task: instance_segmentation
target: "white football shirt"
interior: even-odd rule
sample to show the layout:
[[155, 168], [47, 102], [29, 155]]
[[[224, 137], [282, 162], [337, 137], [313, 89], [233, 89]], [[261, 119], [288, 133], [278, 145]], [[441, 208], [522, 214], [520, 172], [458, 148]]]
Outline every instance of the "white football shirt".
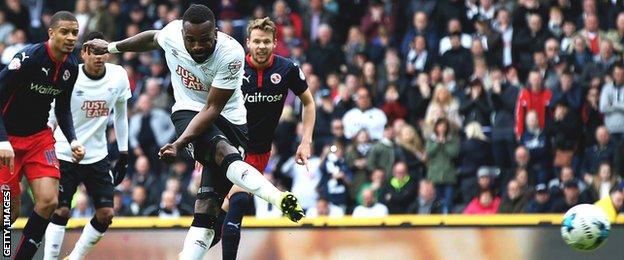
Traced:
[[[118, 65], [106, 63], [106, 72], [102, 78], [95, 80], [86, 76], [83, 70], [84, 63], [79, 65], [79, 74], [72, 93], [71, 102], [71, 111], [77, 139], [86, 149], [85, 157], [81, 160], [79, 164], [89, 164], [97, 162], [105, 158], [108, 154], [106, 130], [109, 116], [115, 106], [125, 115], [119, 113], [114, 116], [126, 121], [125, 125], [120, 126], [116, 123], [115, 128], [122, 127], [126, 129], [116, 129], [117, 133], [125, 130], [125, 134], [117, 136], [118, 151], [128, 151], [128, 145], [126, 104], [131, 95], [127, 73], [124, 68]], [[56, 154], [59, 160], [72, 162], [72, 155], [70, 145], [58, 126], [54, 133]], [[53, 107], [51, 113], [51, 121], [55, 122]]]
[[215, 50], [205, 62], [199, 63], [194, 61], [184, 46], [181, 20], [176, 20], [171, 22], [160, 31], [157, 36], [157, 42], [165, 52], [166, 61], [171, 74], [175, 103], [172, 108], [173, 112], [183, 110], [200, 111], [205, 105], [210, 87], [235, 90], [233, 94], [222, 110], [221, 115], [232, 123], [240, 125], [246, 123], [246, 111], [243, 96], [240, 87], [243, 79], [244, 49], [235, 39], [224, 33], [218, 32]]

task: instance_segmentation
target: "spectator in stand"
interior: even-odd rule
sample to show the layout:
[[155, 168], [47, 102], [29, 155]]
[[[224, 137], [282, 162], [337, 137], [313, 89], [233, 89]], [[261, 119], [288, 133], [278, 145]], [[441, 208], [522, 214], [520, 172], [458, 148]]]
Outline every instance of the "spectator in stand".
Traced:
[[123, 197], [122, 192], [117, 189], [113, 189], [113, 205], [114, 215], [117, 216], [124, 216], [124, 212], [128, 211], [127, 210], [127, 206], [123, 202]]
[[410, 125], [406, 125], [400, 129], [398, 134], [395, 139], [397, 145], [394, 150], [395, 158], [398, 161], [403, 161], [408, 167], [409, 175], [417, 182], [424, 178], [426, 173], [426, 167], [427, 157], [423, 141], [415, 128]]
[[[520, 19], [528, 22], [527, 27], [515, 25], [513, 26], [524, 33], [518, 33], [514, 39], [515, 45], [518, 48], [514, 48], [517, 65], [521, 71], [525, 72], [532, 68], [534, 64], [533, 61], [533, 55], [537, 52], [542, 52], [546, 41], [548, 38], [552, 37], [549, 31], [543, 26], [543, 22], [546, 18], [534, 13], [528, 15], [528, 19]], [[523, 30], [520, 28], [528, 28]], [[516, 21], [514, 18], [514, 24]], [[521, 75], [525, 75], [523, 72]]]
[[[390, 175], [393, 166], [396, 159], [395, 150], [399, 148], [394, 142], [394, 130], [392, 125], [385, 125], [383, 137], [372, 146], [367, 159], [368, 166], [368, 170], [373, 173], [377, 170], [381, 170], [385, 174]], [[384, 174], [384, 178], [386, 177]]]
[[575, 35], [571, 40], [568, 52], [570, 53], [569, 55], [572, 61], [572, 66], [575, 70], [577, 74], [583, 71], [584, 66], [585, 67], [593, 61], [593, 56], [590, 49], [588, 48], [586, 43], [581, 36]]
[[356, 101], [357, 106], [346, 113], [342, 119], [344, 127], [344, 134], [346, 138], [350, 139], [354, 138], [355, 134], [362, 129], [366, 129], [369, 133], [372, 140], [379, 140], [383, 135], [383, 129], [387, 122], [387, 119], [384, 113], [378, 108], [372, 106], [372, 102], [369, 90], [362, 87], [357, 90]]
[[556, 87], [552, 89], [552, 103], [555, 104], [562, 100], [565, 100], [574, 114], [578, 114], [580, 110], [583, 103], [582, 89], [579, 85], [574, 82], [574, 77], [573, 72], [566, 70], [561, 74], [560, 80], [560, 84]]
[[435, 214], [441, 214], [443, 205], [442, 201], [436, 197], [436, 192], [435, 187], [430, 180], [422, 179], [419, 184], [418, 195], [415, 201], [408, 206], [407, 213], [414, 214], [424, 215]]
[[620, 64], [615, 64], [612, 70], [612, 82], [605, 85], [602, 89], [600, 97], [600, 112], [604, 113], [605, 125], [613, 140], [618, 147], [622, 142], [624, 131], [624, 65]]
[[[320, 195], [328, 199], [329, 202], [342, 208], [346, 211], [350, 205], [351, 199], [350, 192], [353, 175], [348, 166], [345, 157], [344, 146], [340, 143], [334, 142], [327, 152], [325, 158], [321, 163], [319, 169], [321, 176], [320, 182], [318, 184], [318, 188]], [[304, 185], [310, 185], [308, 182]]]
[[[5, 44], [10, 44], [10, 41], [9, 41], [11, 33], [14, 31], [15, 27], [14, 25], [6, 20], [5, 12], [2, 10], [0, 10], [0, 43]], [[79, 23], [79, 27], [80, 25], [82, 23]]]
[[576, 169], [579, 169], [580, 163], [577, 152], [581, 139], [581, 124], [577, 113], [570, 110], [569, 106], [565, 100], [560, 100], [555, 106], [553, 113], [554, 119], [551, 130], [551, 134], [555, 151], [554, 167], [572, 166]]
[[599, 168], [600, 164], [606, 162], [612, 166], [614, 162], [615, 148], [615, 144], [610, 139], [610, 135], [606, 127], [601, 126], [596, 129], [595, 134], [596, 144], [593, 145], [586, 148], [582, 168], [582, 172], [583, 176], [589, 175], [593, 175], [594, 173], [599, 172]]
[[[295, 33], [297, 37], [302, 37], [303, 31], [303, 23], [301, 17], [295, 12], [291, 8], [285, 0], [279, 0], [274, 2], [271, 16], [271, 20], [276, 24], [277, 28], [277, 32], [281, 32], [282, 27], [286, 24], [292, 24], [295, 29]], [[282, 39], [280, 33], [276, 37], [278, 40]]]
[[303, 13], [303, 38], [310, 42], [314, 42], [317, 38], [319, 29], [322, 24], [328, 24], [332, 25], [336, 24], [336, 17], [332, 12], [325, 10], [325, 8], [322, 0], [309, 0], [309, 7], [308, 11]]
[[157, 78], [148, 78], [145, 82], [145, 94], [148, 96], [152, 103], [152, 106], [155, 108], [161, 109], [165, 111], [170, 111], [171, 105], [172, 104], [169, 95], [163, 91], [162, 81]]
[[166, 190], [162, 192], [162, 193], [160, 202], [158, 206], [153, 206], [147, 209], [146, 210], [146, 215], [151, 216], [156, 216], [167, 219], [170, 218], [177, 218], [181, 216], [187, 216], [192, 215], [192, 209], [186, 207], [177, 203], [175, 197], [175, 191]]
[[494, 195], [494, 193], [490, 190], [482, 190], [467, 206], [464, 210], [462, 214], [477, 215], [495, 214], [497, 211], [501, 202], [500, 198]]
[[615, 222], [615, 220], [618, 214], [624, 211], [624, 185], [620, 185], [619, 187], [614, 187], [610, 190], [609, 195], [599, 200], [595, 204], [603, 209], [607, 215], [608, 218], [611, 223]]
[[459, 154], [459, 162], [457, 179], [459, 192], [465, 203], [474, 197], [473, 191], [477, 185], [477, 170], [483, 166], [491, 165], [491, 147], [478, 122], [470, 122], [465, 128], [466, 139], [461, 142]]
[[469, 90], [468, 88], [469, 95], [463, 100], [459, 111], [464, 119], [464, 128], [470, 123], [474, 122], [478, 122], [487, 136], [491, 133], [490, 115], [491, 117], [492, 110], [487, 98], [483, 83], [480, 79], [475, 79], [468, 84]]
[[590, 202], [581, 199], [581, 194], [577, 180], [570, 180], [563, 183], [563, 196], [557, 200], [553, 202], [552, 212], [557, 213], [564, 213], [574, 206], [580, 204], [586, 203]]
[[434, 125], [434, 133], [431, 137], [427, 139], [426, 147], [426, 151], [428, 163], [428, 167], [427, 178], [436, 185], [437, 197], [443, 200], [444, 204], [443, 213], [449, 213], [452, 208], [452, 203], [454, 196], [454, 187], [456, 180], [457, 171], [455, 161], [459, 153], [459, 139], [455, 133], [451, 130], [449, 121], [444, 118], [439, 118]]
[[606, 38], [612, 41], [614, 45], [614, 48], [616, 51], [621, 53], [624, 49], [623, 42], [624, 44], [624, 12], [620, 12], [615, 20], [615, 28], [607, 33]]
[[549, 180], [548, 171], [544, 169], [548, 169], [551, 162], [549, 139], [545, 131], [539, 127], [537, 115], [536, 111], [528, 111], [526, 118], [526, 128], [520, 140], [520, 144], [527, 149], [528, 149], [530, 158], [530, 164], [536, 167], [530, 170], [541, 169], [535, 172], [532, 172], [534, 179], [539, 183], [544, 183]]
[[144, 186], [138, 185], [133, 187], [132, 194], [132, 200], [128, 207], [127, 206], [127, 211], [122, 214], [125, 216], [145, 216], [146, 214], [145, 209], [151, 206], [147, 199], [147, 190]]
[[542, 214], [551, 212], [552, 205], [552, 201], [550, 198], [550, 194], [545, 184], [538, 184], [535, 189], [535, 193], [533, 197], [525, 206], [523, 210], [524, 213], [540, 213]]
[[373, 190], [368, 189], [363, 191], [363, 203], [355, 207], [352, 214], [353, 217], [361, 218], [362, 217], [386, 217], [389, 213], [388, 206], [387, 208], [384, 204], [378, 203], [375, 194]]
[[[386, 89], [393, 83], [386, 84], [382, 78], [377, 75], [377, 71], [375, 63], [368, 61], [364, 61], [362, 65], [361, 69], [357, 69], [362, 71], [362, 77], [363, 87], [367, 88], [371, 92], [373, 105], [376, 107], [380, 107], [380, 105], [384, 103]], [[394, 86], [396, 89], [397, 87], [395, 84]]]
[[76, 203], [74, 208], [72, 208], [71, 214], [71, 218], [88, 218], [94, 215], [95, 210], [93, 208], [90, 204], [89, 199], [89, 198], [85, 192], [79, 190], [76, 196]]
[[405, 119], [407, 115], [407, 110], [399, 101], [400, 95], [399, 97], [399, 92], [398, 87], [394, 84], [389, 84], [386, 89], [384, 96], [384, 101], [381, 106], [381, 110], [383, 111], [387, 118], [388, 124], [392, 124], [396, 119]]
[[21, 29], [14, 29], [11, 33], [9, 37], [9, 42], [4, 49], [1, 56], [0, 60], [3, 65], [8, 65], [9, 63], [17, 53], [27, 46], [28, 41], [26, 37], [26, 33]]
[[418, 74], [415, 83], [409, 85], [400, 96], [401, 103], [405, 105], [408, 113], [405, 119], [412, 125], [422, 127], [427, 108], [431, 100], [433, 87], [431, 84], [429, 75], [424, 72]]
[[422, 72], [426, 72], [430, 71], [431, 67], [436, 60], [435, 53], [431, 52], [431, 54], [427, 48], [427, 39], [422, 35], [415, 35], [409, 46], [409, 49], [404, 59], [406, 62], [406, 74], [410, 77], [414, 77]]
[[347, 65], [351, 66], [355, 66], [356, 62], [356, 57], [358, 54], [365, 53], [367, 48], [367, 42], [365, 37], [357, 26], [352, 26], [349, 30], [347, 40], [344, 47], [345, 55], [345, 61]]
[[381, 196], [382, 188], [384, 188], [386, 184], [387, 177], [385, 172], [381, 169], [376, 169], [372, 171], [370, 176], [370, 180], [357, 187], [358, 191], [357, 195], [355, 198], [357, 205], [363, 205], [363, 192], [366, 190], [370, 190], [374, 192], [375, 197], [377, 201], [381, 201]]
[[416, 36], [423, 36], [426, 41], [426, 45], [428, 50], [428, 53], [437, 54], [438, 47], [439, 41], [438, 33], [434, 27], [429, 24], [429, 17], [427, 13], [420, 11], [411, 14], [411, 24], [402, 40], [400, 49], [402, 54], [406, 56], [409, 51], [410, 47]]
[[539, 126], [542, 130], [546, 128], [550, 125], [549, 107], [552, 96], [551, 91], [543, 87], [542, 77], [539, 71], [533, 69], [529, 74], [527, 82], [527, 88], [523, 89], [519, 94], [516, 108], [515, 119], [516, 126], [515, 127], [515, 132], [517, 140], [519, 140], [526, 129], [525, 128], [526, 116], [529, 111], [533, 110], [537, 113]]
[[162, 164], [158, 158], [158, 152], [161, 147], [172, 139], [175, 133], [175, 130], [167, 112], [161, 109], [152, 107], [151, 101], [148, 95], [142, 94], [138, 99], [136, 105], [137, 112], [129, 118], [129, 138], [130, 146], [133, 150], [133, 155], [137, 157], [142, 156], [147, 156], [149, 163], [152, 167], [153, 173], [160, 177], [161, 165]]
[[368, 155], [373, 145], [366, 129], [361, 129], [356, 135], [351, 144], [347, 146], [345, 157], [345, 161], [352, 175], [351, 178], [351, 189], [349, 190], [351, 198], [355, 198], [359, 187], [369, 179], [368, 160]]
[[442, 86], [435, 87], [435, 90], [431, 102], [427, 108], [423, 130], [423, 136], [430, 136], [433, 132], [434, 125], [440, 118], [446, 118], [449, 124], [449, 131], [459, 129], [462, 124], [462, 120], [459, 114], [459, 103], [446, 87]]
[[519, 92], [519, 88], [505, 79], [500, 70], [494, 70], [490, 73], [491, 79], [491, 87], [489, 93], [490, 100], [493, 112], [492, 137], [491, 135], [493, 157], [495, 165], [501, 169], [508, 169], [511, 165], [511, 160], [513, 156], [516, 143], [514, 135], [514, 114]]
[[450, 44], [450, 48], [441, 56], [440, 61], [441, 65], [447, 67], [453, 68], [458, 81], [462, 82], [466, 82], [471, 74], [473, 73], [474, 66], [471, 52], [461, 44], [460, 39], [461, 33], [452, 33], [449, 37]]
[[282, 26], [281, 39], [276, 43], [275, 54], [286, 57], [291, 57], [291, 50], [295, 48], [300, 46], [304, 46], [304, 43], [302, 39], [296, 36], [295, 29], [292, 24], [287, 23]]
[[328, 73], [339, 71], [339, 66], [344, 62], [343, 54], [339, 46], [334, 43], [332, 39], [332, 27], [326, 24], [319, 25], [317, 40], [313, 42], [308, 50], [306, 55], [308, 62], [310, 62], [314, 68], [314, 70], [319, 77], [324, 78]]
[[609, 40], [604, 40], [600, 42], [601, 49], [599, 54], [594, 57], [594, 61], [588, 64], [583, 68], [582, 73], [580, 79], [583, 82], [590, 82], [591, 79], [595, 77], [601, 77], [607, 76], [613, 65], [622, 61], [621, 55], [619, 55], [614, 51], [612, 42]]
[[528, 199], [533, 195], [529, 193], [526, 193], [520, 188], [519, 183], [515, 180], [511, 180], [507, 185], [506, 193], [503, 197], [498, 209], [498, 213], [520, 213], [523, 209], [527, 203]]
[[148, 159], [144, 156], [140, 156], [136, 159], [134, 168], [136, 171], [132, 176], [132, 182], [134, 186], [138, 186], [149, 187], [147, 199], [150, 204], [155, 203], [159, 201], [159, 197], [163, 189], [162, 183], [160, 179], [154, 175], [153, 171], [150, 168], [150, 164]]
[[[598, 128], [604, 124], [603, 115], [600, 111], [599, 103], [600, 97], [600, 87], [592, 87], [588, 89], [585, 99], [582, 106], [581, 112], [581, 116], [583, 127], [584, 143], [585, 147], [590, 147], [596, 144], [597, 141], [595, 137]], [[605, 128], [604, 132], [608, 132], [606, 128]]]
[[332, 120], [331, 125], [331, 132], [334, 138], [333, 137], [333, 142], [339, 142], [344, 144], [347, 145], [350, 143], [350, 139], [349, 139], [345, 136], [344, 125], [342, 120], [338, 118]]
[[621, 181], [619, 176], [614, 175], [611, 169], [609, 162], [601, 162], [598, 171], [596, 175], [585, 175], [584, 180], [589, 186], [589, 195], [592, 201], [596, 201], [605, 198], [603, 197], [608, 197], [611, 189], [618, 186]]
[[380, 29], [381, 28], [385, 28], [391, 35], [394, 31], [394, 16], [386, 12], [384, 8], [384, 2], [380, 0], [374, 0], [370, 2], [367, 13], [362, 18], [360, 22], [360, 28], [362, 32], [366, 35], [368, 41], [373, 40], [377, 35]]
[[316, 206], [306, 210], [306, 218], [315, 218], [324, 216], [332, 218], [342, 218], [345, 214], [344, 209], [331, 203], [326, 199], [322, 197], [316, 201]]
[[[438, 52], [440, 56], [444, 55], [445, 53], [454, 48], [456, 49], [460, 47], [465, 50], [471, 48], [472, 42], [472, 37], [461, 29], [465, 26], [463, 26], [458, 19], [450, 19], [441, 24], [447, 24], [447, 36], [441, 38], [439, 42], [439, 52]], [[457, 36], [458, 44], [454, 45], [452, 42], [452, 36]]]
[[[315, 104], [317, 104], [316, 115], [316, 119], [314, 127], [314, 147], [316, 151], [322, 151], [322, 147], [329, 144], [333, 141], [334, 137], [331, 132], [331, 126], [333, 118], [334, 106], [329, 89], [323, 89], [319, 91], [320, 93], [320, 100], [315, 100]], [[306, 81], [308, 81], [308, 86], [310, 86], [310, 78]], [[317, 81], [318, 77], [314, 76]]]
[[397, 161], [393, 167], [392, 176], [388, 181], [382, 191], [382, 203], [388, 207], [390, 214], [402, 214], [406, 213], [408, 205], [412, 202], [416, 195], [418, 186], [414, 179], [409, 176], [407, 165], [401, 161]]
[[606, 33], [600, 29], [600, 22], [597, 13], [591, 13], [584, 17], [583, 29], [580, 30], [576, 33], [580, 36], [583, 37], [590, 49], [594, 55], [598, 55], [601, 50], [600, 42], [606, 39]]

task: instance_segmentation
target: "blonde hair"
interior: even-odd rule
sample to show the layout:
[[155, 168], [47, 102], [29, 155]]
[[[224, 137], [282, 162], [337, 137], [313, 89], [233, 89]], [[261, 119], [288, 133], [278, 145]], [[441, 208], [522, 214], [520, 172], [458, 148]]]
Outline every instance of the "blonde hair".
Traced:
[[271, 21], [269, 17], [265, 17], [265, 18], [256, 19], [251, 21], [248, 26], [247, 29], [247, 34], [248, 38], [250, 36], [252, 31], [256, 29], [266, 32], [268, 32], [272, 34], [273, 38], [277, 37], [276, 36], [276, 27], [275, 22]]
[[[396, 143], [403, 147], [407, 150], [415, 154], [419, 152], [423, 152], [424, 150], [424, 146], [421, 139], [419, 134], [418, 133], [415, 128], [410, 125], [406, 125], [401, 128], [401, 129], [397, 136], [395, 137]], [[411, 135], [412, 136], [411, 140], [409, 140], [403, 139], [403, 131], [408, 131]]]
[[486, 141], [487, 139], [483, 132], [482, 127], [479, 122], [473, 121], [466, 125], [465, 130], [466, 136], [469, 140], [473, 138], [481, 140]]

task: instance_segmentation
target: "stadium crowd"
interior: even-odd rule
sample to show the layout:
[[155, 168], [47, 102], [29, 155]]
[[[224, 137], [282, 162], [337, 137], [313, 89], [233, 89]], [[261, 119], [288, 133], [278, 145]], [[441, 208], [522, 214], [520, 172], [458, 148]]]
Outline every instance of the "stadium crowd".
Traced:
[[[288, 57], [301, 67], [317, 105], [317, 116], [314, 131], [314, 155], [305, 167], [294, 163], [293, 155], [301, 135], [301, 105], [291, 92], [287, 99], [265, 175], [281, 187], [292, 190], [299, 198], [309, 217], [324, 215], [338, 217], [348, 214], [360, 217], [394, 214], [471, 214], [564, 212], [576, 204], [599, 202], [614, 213], [623, 208], [624, 144], [624, 5], [621, 1], [573, 0], [359, 0], [249, 0], [190, 1], [176, 0], [77, 0], [73, 1], [3, 0], [0, 6], [0, 60], [5, 67], [13, 55], [28, 44], [46, 40], [51, 14], [59, 10], [70, 10], [77, 15], [81, 36], [95, 30], [103, 32], [109, 40], [120, 40], [145, 30], [158, 29], [178, 18], [190, 3], [205, 3], [217, 14], [219, 30], [232, 36], [244, 45], [247, 21], [268, 16], [278, 25], [276, 54]], [[174, 217], [191, 214], [202, 171], [186, 156], [168, 166], [157, 158], [158, 149], [174, 137], [174, 129], [169, 116], [173, 100], [169, 75], [162, 52], [111, 56], [110, 62], [126, 67], [133, 95], [130, 101], [129, 125], [131, 164], [128, 175], [115, 192], [115, 215]], [[76, 194], [72, 217], [91, 216], [94, 211], [83, 189]], [[257, 198], [254, 214], [260, 217], [280, 216], [279, 211]], [[114, 161], [117, 154], [113, 129], [108, 132], [110, 157]], [[27, 206], [30, 196], [26, 188], [21, 203]], [[32, 210], [23, 206], [24, 217]]]

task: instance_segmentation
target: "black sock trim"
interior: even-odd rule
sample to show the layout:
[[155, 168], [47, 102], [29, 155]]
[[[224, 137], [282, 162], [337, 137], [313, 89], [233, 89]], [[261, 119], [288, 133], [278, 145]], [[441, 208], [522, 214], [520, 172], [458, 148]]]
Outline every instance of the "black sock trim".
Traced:
[[109, 224], [103, 224], [98, 221], [95, 215], [90, 221], [91, 226], [99, 232], [102, 233], [106, 232], [107, 228], [108, 228]]
[[52, 223], [61, 226], [67, 226], [67, 225], [69, 218], [65, 218], [55, 213], [54, 212], [50, 219], [50, 223]]
[[202, 213], [195, 213], [194, 216], [191, 226], [205, 228], [210, 229], [214, 229], [217, 218], [208, 214]]
[[224, 174], [226, 173], [228, 168], [229, 168], [230, 164], [236, 161], [241, 161], [243, 160], [242, 156], [238, 153], [233, 153], [226, 155], [223, 159], [221, 164], [221, 168]]

